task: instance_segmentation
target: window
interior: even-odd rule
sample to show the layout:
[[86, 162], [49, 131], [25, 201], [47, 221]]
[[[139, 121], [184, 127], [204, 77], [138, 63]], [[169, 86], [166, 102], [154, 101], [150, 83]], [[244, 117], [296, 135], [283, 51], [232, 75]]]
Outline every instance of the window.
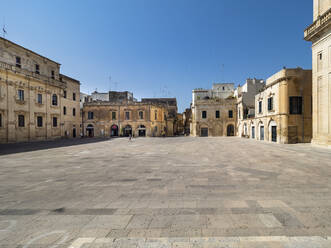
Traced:
[[88, 112], [88, 119], [94, 119], [94, 113], [92, 112]]
[[0, 112], [0, 129], [2, 126], [2, 114]]
[[202, 118], [205, 119], [207, 118], [207, 111], [202, 111]]
[[216, 118], [220, 118], [220, 111], [218, 110], [216, 110], [215, 115]]
[[143, 111], [139, 111], [139, 119], [143, 119], [144, 118], [143, 113]]
[[262, 101], [259, 101], [259, 109], [258, 107], [259, 113], [262, 113]]
[[53, 117], [53, 127], [57, 127], [57, 117]]
[[21, 57], [17, 56], [16, 57], [16, 67], [21, 68]]
[[73, 101], [76, 101], [76, 93], [73, 93]]
[[323, 67], [323, 54], [321, 51], [319, 54], [318, 52], [317, 59], [317, 71], [321, 71]]
[[66, 115], [66, 106], [64, 106], [63, 109], [63, 115]]
[[66, 98], [67, 98], [67, 91], [65, 89], [63, 92], [63, 97]]
[[40, 74], [40, 69], [39, 64], [35, 64], [35, 72], [36, 74]]
[[24, 101], [24, 90], [19, 89], [18, 92], [18, 100], [23, 101]]
[[37, 119], [37, 127], [42, 127], [43, 125], [43, 120], [42, 116], [38, 116]]
[[223, 92], [225, 89], [225, 87], [222, 87]]
[[54, 94], [52, 96], [52, 105], [57, 106], [58, 105], [57, 96], [58, 95]]
[[229, 110], [228, 115], [229, 118], [233, 118], [233, 111], [231, 110]]
[[[51, 71], [51, 77], [52, 79], [55, 79], [55, 73], [54, 70]], [[62, 78], [61, 79], [62, 79]], [[62, 81], [62, 80], [61, 80]]]
[[241, 112], [239, 108], [238, 110], [238, 117], [240, 120], [241, 116]]
[[272, 111], [273, 109], [273, 97], [269, 97], [271, 98], [268, 98], [268, 111]]
[[73, 114], [72, 112], [73, 116], [76, 116], [76, 110], [77, 109], [73, 108]]
[[20, 127], [24, 127], [25, 125], [25, 119], [24, 115], [18, 115], [18, 126]]
[[38, 94], [37, 97], [37, 102], [38, 104], [42, 104], [42, 94]]
[[112, 114], [112, 120], [116, 120], [116, 112], [113, 111]]
[[125, 120], [129, 120], [130, 118], [130, 112], [125, 112]]
[[153, 119], [157, 120], [157, 111], [156, 109], [154, 114], [155, 116], [154, 115], [155, 118]]
[[291, 97], [289, 98], [290, 104], [290, 114], [302, 114], [302, 97], [294, 96], [296, 97]]

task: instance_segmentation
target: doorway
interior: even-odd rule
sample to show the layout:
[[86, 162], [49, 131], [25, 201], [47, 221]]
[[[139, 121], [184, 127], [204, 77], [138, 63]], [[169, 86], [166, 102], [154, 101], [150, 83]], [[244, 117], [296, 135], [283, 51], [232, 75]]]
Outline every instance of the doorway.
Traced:
[[264, 126], [260, 126], [260, 140], [263, 141], [264, 139]]
[[208, 128], [201, 128], [201, 137], [208, 137]]
[[128, 126], [125, 126], [124, 131], [124, 135], [125, 137], [129, 137], [132, 136], [132, 127], [130, 125], [126, 125]]
[[87, 136], [90, 137], [94, 137], [94, 128], [92, 124], [89, 124], [86, 129]]
[[227, 126], [227, 136], [234, 136], [234, 126], [231, 124]]
[[252, 139], [255, 139], [255, 127], [253, 125], [252, 130]]
[[73, 138], [76, 138], [76, 128], [73, 128]]
[[145, 137], [146, 135], [146, 129], [144, 125], [140, 125], [138, 128], [138, 136], [141, 137]]
[[271, 133], [272, 137], [271, 138], [272, 142], [277, 142], [277, 126], [271, 126]]
[[115, 137], [118, 136], [118, 126], [114, 124], [114, 125], [111, 126], [111, 137]]

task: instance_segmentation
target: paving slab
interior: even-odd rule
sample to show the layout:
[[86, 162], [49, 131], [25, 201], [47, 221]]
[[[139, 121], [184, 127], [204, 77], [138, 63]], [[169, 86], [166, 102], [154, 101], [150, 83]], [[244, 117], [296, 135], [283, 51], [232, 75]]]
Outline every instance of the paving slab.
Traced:
[[225, 137], [213, 138], [174, 137], [170, 138], [139, 138], [129, 142], [126, 138], [71, 141], [59, 140], [52, 143], [47, 142], [0, 146], [0, 212], [0, 247], [18, 247], [22, 248], [49, 247], [66, 248], [71, 247], [213, 247], [274, 247], [330, 247], [331, 225], [331, 150], [312, 146], [308, 144], [281, 145], [246, 139]]

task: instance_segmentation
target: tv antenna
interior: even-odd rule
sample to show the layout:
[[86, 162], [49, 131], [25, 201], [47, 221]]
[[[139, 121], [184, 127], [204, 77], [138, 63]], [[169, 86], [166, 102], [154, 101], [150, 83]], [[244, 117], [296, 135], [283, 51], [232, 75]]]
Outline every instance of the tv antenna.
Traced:
[[4, 19], [2, 31], [3, 35], [3, 37], [4, 39], [7, 33], [6, 28], [5, 19]]

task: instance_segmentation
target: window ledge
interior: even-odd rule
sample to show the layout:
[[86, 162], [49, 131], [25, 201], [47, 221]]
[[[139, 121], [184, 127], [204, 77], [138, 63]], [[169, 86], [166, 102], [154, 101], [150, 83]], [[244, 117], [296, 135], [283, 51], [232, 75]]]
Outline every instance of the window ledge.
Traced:
[[23, 100], [16, 99], [16, 103], [22, 105], [23, 105], [27, 102], [24, 100]]

